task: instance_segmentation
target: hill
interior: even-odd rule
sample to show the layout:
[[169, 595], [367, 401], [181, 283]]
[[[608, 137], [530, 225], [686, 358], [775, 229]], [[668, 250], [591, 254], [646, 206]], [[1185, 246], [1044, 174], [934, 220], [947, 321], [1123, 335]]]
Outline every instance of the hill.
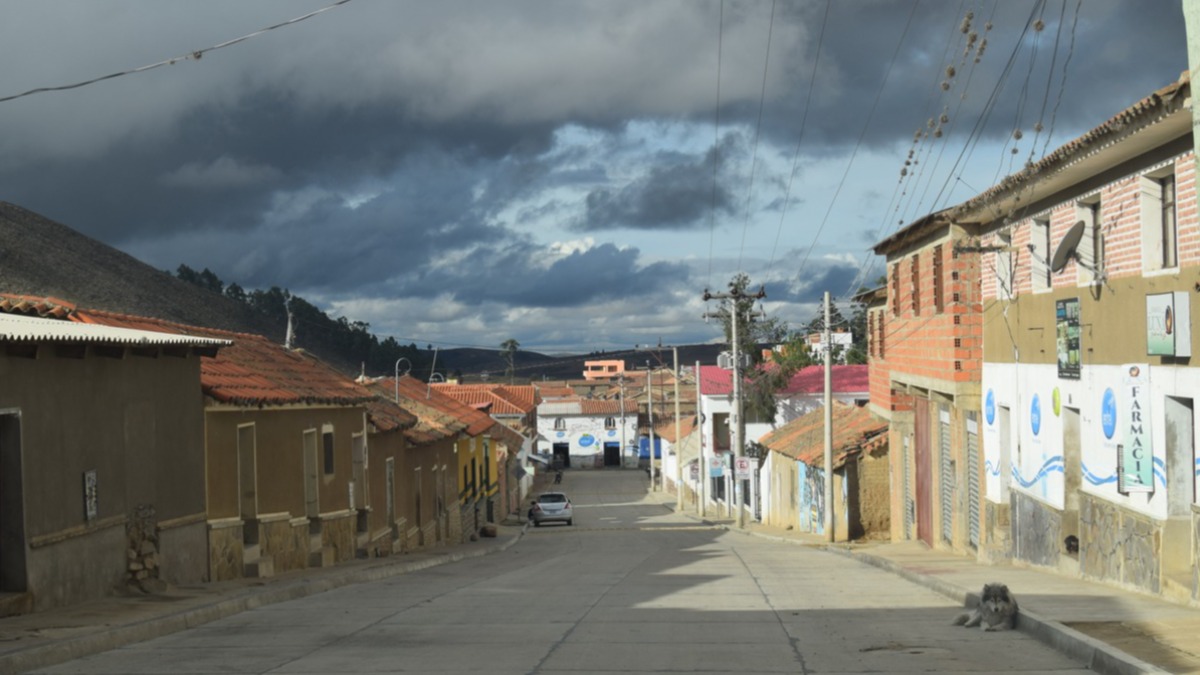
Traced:
[[[262, 335], [282, 344], [288, 328], [281, 301], [278, 311], [267, 314], [246, 303], [194, 283], [189, 283], [45, 217], [11, 203], [0, 201], [0, 293], [57, 298], [81, 307], [154, 317], [185, 324]], [[526, 382], [547, 379], [581, 379], [584, 360], [624, 358], [627, 369], [644, 368], [648, 360], [655, 365], [671, 366], [671, 349], [660, 352], [629, 351], [565, 356], [551, 356], [520, 350], [514, 358], [515, 378]], [[464, 349], [441, 350], [437, 354], [436, 372], [473, 380], [501, 381], [506, 375], [506, 364], [500, 350]], [[345, 337], [320, 330], [301, 330], [298, 344], [349, 375], [357, 375], [365, 358], [362, 349], [348, 350]], [[698, 359], [713, 364], [719, 345], [680, 346], [680, 365], [691, 365]], [[434, 353], [414, 348], [412, 375], [427, 379]]]

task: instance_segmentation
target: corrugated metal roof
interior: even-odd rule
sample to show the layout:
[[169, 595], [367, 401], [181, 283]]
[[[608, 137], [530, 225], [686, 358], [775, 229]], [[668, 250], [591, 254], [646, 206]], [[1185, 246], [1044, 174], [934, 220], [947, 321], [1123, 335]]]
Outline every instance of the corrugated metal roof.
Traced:
[[190, 333], [233, 342], [214, 357], [201, 359], [201, 384], [205, 394], [220, 402], [246, 406], [312, 404], [337, 405], [358, 405], [367, 403], [374, 398], [372, 394], [353, 380], [303, 350], [289, 350], [261, 336], [179, 324], [159, 319], [92, 310], [78, 310], [70, 316], [74, 321], [99, 326], [172, 331], [185, 338]]
[[42, 342], [121, 345], [126, 346], [176, 346], [199, 347], [223, 347], [233, 344], [230, 340], [101, 325], [92, 325], [28, 315], [0, 313], [0, 341], [17, 342]]
[[538, 410], [539, 416], [552, 416], [581, 415], [580, 401], [574, 400], [570, 401], [556, 401], [544, 402], [538, 406]]

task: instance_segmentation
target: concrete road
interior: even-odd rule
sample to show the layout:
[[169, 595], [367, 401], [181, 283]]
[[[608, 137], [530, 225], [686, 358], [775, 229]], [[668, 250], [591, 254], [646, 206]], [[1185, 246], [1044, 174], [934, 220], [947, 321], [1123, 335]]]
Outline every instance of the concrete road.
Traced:
[[517, 544], [503, 552], [256, 609], [194, 629], [37, 671], [43, 673], [485, 673], [492, 674], [721, 673], [1088, 672], [1078, 664], [1017, 631], [987, 633], [949, 625], [959, 608], [932, 591], [843, 556], [711, 528], [664, 510], [660, 499], [647, 499], [644, 471], [569, 471], [559, 488], [573, 497], [575, 525], [533, 527]]

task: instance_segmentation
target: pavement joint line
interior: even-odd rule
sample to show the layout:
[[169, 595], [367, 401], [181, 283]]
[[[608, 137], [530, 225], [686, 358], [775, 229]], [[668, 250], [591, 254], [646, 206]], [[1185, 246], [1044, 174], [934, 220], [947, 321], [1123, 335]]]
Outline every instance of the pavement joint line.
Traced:
[[[1169, 672], [1133, 656], [1113, 646], [1086, 635], [1059, 622], [1043, 618], [1025, 609], [1021, 608], [1016, 629], [1061, 652], [1084, 663], [1090, 670], [1107, 675], [1132, 675], [1142, 673], [1156, 674]], [[730, 532], [822, 550], [858, 560], [902, 577], [914, 583], [924, 586], [957, 602], [966, 604], [969, 598], [977, 598], [977, 594], [937, 577], [923, 574], [907, 569], [900, 564], [882, 557], [829, 543], [817, 544], [736, 527], [721, 523], [716, 525]], [[688, 517], [705, 522], [709, 521], [685, 512]]]
[[527, 524], [506, 541], [467, 552], [445, 553], [417, 561], [389, 563], [385, 562], [362, 569], [330, 570], [329, 576], [320, 579], [300, 578], [283, 582], [275, 587], [268, 585], [244, 589], [233, 597], [219, 597], [197, 606], [84, 635], [55, 640], [0, 655], [0, 674], [21, 673], [51, 666], [196, 627], [256, 608], [302, 598], [346, 586], [369, 581], [375, 581], [450, 563], [505, 551], [521, 539], [528, 528]]

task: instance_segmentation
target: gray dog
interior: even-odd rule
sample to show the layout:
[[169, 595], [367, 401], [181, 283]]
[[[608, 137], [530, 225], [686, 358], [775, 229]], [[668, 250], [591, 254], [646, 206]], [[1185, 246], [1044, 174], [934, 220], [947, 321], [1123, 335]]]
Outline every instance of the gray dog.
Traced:
[[1018, 611], [1018, 606], [1016, 601], [1005, 584], [999, 583], [990, 583], [984, 585], [978, 606], [972, 612], [960, 614], [954, 621], [954, 625], [962, 625], [966, 627], [973, 627], [977, 626], [986, 631], [1002, 630], [1014, 628]]

